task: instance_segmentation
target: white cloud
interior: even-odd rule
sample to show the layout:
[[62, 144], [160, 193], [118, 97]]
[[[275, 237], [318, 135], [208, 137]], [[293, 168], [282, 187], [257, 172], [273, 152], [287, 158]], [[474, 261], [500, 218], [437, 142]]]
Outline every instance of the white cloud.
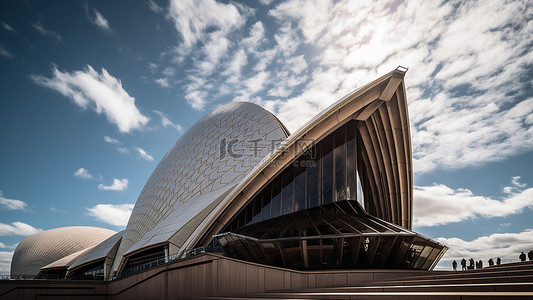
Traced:
[[169, 14], [182, 38], [184, 46], [189, 49], [205, 36], [205, 31], [210, 28], [214, 28], [218, 29], [224, 33], [230, 32], [233, 28], [241, 26], [245, 21], [240, 14], [236, 6], [232, 4], [226, 4], [211, 0], [203, 0], [199, 1], [187, 0], [170, 0]]
[[123, 147], [117, 147], [116, 150], [120, 153], [124, 154], [128, 154], [129, 152], [129, 150], [127, 148]]
[[521, 177], [519, 176], [513, 176], [512, 179], [512, 185], [518, 188], [524, 188], [528, 185], [524, 183], [520, 183], [519, 181]]
[[[122, 144], [122, 142], [116, 139], [112, 138], [108, 136], [104, 136], [104, 141], [111, 144], [117, 145], [117, 146]], [[119, 153], [124, 154], [128, 154], [129, 152], [129, 150], [125, 147], [116, 147], [116, 149]]]
[[[252, 11], [239, 3], [222, 4], [212, 1], [201, 1], [194, 8], [190, 1], [172, 1], [169, 14], [184, 41], [176, 51], [179, 58], [175, 62], [187, 61], [185, 84], [185, 99], [195, 109], [202, 110], [209, 104], [232, 100], [252, 100], [272, 110], [292, 132], [340, 97], [401, 65], [410, 67], [406, 80], [411, 129], [414, 169], [417, 173], [430, 172], [436, 168], [455, 169], [501, 160], [533, 148], [533, 101], [528, 69], [533, 62], [533, 54], [530, 50], [533, 37], [530, 33], [533, 25], [527, 17], [533, 13], [533, 7], [525, 0], [506, 3], [497, 0], [453, 2], [445, 1], [414, 2], [410, 1], [314, 1], [292, 0], [275, 5], [266, 17], [276, 19], [266, 28], [261, 21], [250, 22]], [[228, 9], [228, 17], [216, 20], [212, 11], [203, 7]], [[253, 79], [265, 79], [257, 82], [258, 92], [253, 94]]]
[[264, 5], [269, 5], [274, 1], [272, 0], [260, 0], [259, 2]]
[[67, 211], [65, 210], [60, 209], [53, 207], [48, 208], [50, 209], [50, 211], [58, 213], [67, 213]]
[[162, 73], [166, 76], [171, 76], [175, 75], [175, 69], [171, 67], [166, 67], [163, 71]]
[[95, 18], [92, 22], [102, 29], [103, 30], [107, 32], [112, 32], [112, 31], [107, 20], [99, 11], [95, 9], [94, 11], [95, 15]]
[[470, 241], [466, 241], [459, 238], [436, 238], [437, 241], [449, 247], [449, 249], [442, 260], [445, 261], [457, 260], [459, 264], [461, 259], [466, 259], [473, 258], [477, 261], [481, 259], [484, 261], [484, 265], [488, 265], [487, 261], [490, 257], [496, 260], [497, 257], [501, 257], [503, 262], [506, 263], [519, 260], [518, 257], [521, 251], [526, 253], [532, 249], [533, 241], [533, 229], [527, 229], [519, 233], [497, 233], [486, 236], [482, 236]]
[[103, 222], [116, 226], [126, 226], [134, 206], [134, 204], [122, 204], [118, 205], [108, 204], [99, 204], [91, 208], [86, 208], [89, 212], [88, 214]]
[[[200, 77], [204, 80], [215, 73], [216, 69], [224, 65], [220, 62], [227, 59], [228, 53], [234, 44], [230, 36], [245, 24], [247, 16], [251, 14], [252, 10], [241, 4], [233, 3], [224, 4], [213, 0], [192, 1], [172, 0], [169, 7], [169, 15], [182, 39], [182, 43], [176, 49], [176, 62], [182, 62], [186, 59], [191, 59], [193, 68], [187, 71], [191, 74], [187, 79], [191, 79], [185, 86], [186, 93], [185, 98], [194, 109], [203, 110], [206, 103], [206, 97], [209, 90], [213, 89], [215, 85], [198, 85], [196, 79]], [[195, 47], [195, 51], [190, 51]]]
[[0, 274], [10, 274], [10, 270], [11, 262], [14, 251], [0, 251]]
[[161, 86], [167, 88], [169, 87], [169, 83], [168, 78], [161, 78], [153, 80]]
[[31, 24], [33, 28], [37, 30], [40, 33], [45, 36], [47, 36], [51, 37], [55, 39], [59, 42], [63, 40], [62, 39], [60, 35], [58, 33], [51, 30], [46, 29], [41, 23], [41, 20], [40, 20], [35, 23], [33, 23]]
[[0, 243], [0, 248], [5, 249], [15, 249], [17, 247], [18, 243], [12, 245], [8, 245], [1, 242]]
[[117, 145], [122, 143], [119, 140], [112, 138], [108, 136], [104, 136], [104, 141], [111, 144], [115, 144]]
[[153, 161], [154, 159], [151, 155], [147, 154], [146, 151], [139, 147], [135, 147], [135, 150], [138, 152], [139, 156], [147, 161]]
[[183, 133], [183, 128], [178, 124], [176, 124], [171, 121], [169, 116], [162, 112], [157, 110], [154, 110], [154, 114], [155, 113], [160, 116], [161, 122], [163, 127], [167, 128], [168, 127], [174, 128], [177, 131], [181, 133]]
[[1, 55], [7, 58], [13, 58], [14, 56], [14, 55], [2, 46], [0, 44], [0, 55]]
[[8, 210], [25, 210], [28, 206], [24, 201], [13, 199], [8, 199], [4, 197], [2, 191], [0, 191], [0, 207], [1, 207]]
[[89, 64], [86, 69], [82, 71], [75, 71], [71, 73], [59, 71], [55, 65], [53, 68], [53, 78], [48, 78], [38, 75], [31, 75], [31, 78], [37, 83], [41, 85], [55, 90], [59, 92], [63, 95], [72, 99], [74, 103], [83, 108], [90, 107], [99, 114], [103, 113], [111, 123], [116, 124], [121, 132], [128, 132], [141, 129], [150, 120], [140, 112], [135, 104], [135, 99], [128, 94], [123, 88], [120, 80], [112, 76], [103, 67], [101, 74], [97, 73]]
[[241, 40], [240, 44], [241, 44], [251, 52], [255, 52], [257, 48], [265, 39], [265, 32], [264, 27], [261, 21], [257, 21], [259, 22], [254, 23], [250, 30], [249, 36]]
[[105, 190], [122, 191], [126, 189], [128, 184], [128, 179], [119, 179], [115, 178], [114, 177], [113, 182], [111, 185], [107, 186], [103, 184], [99, 184], [98, 187], [101, 190]]
[[[459, 3], [443, 2], [382, 1], [378, 3], [369, 1], [348, 2], [304, 1], [295, 0], [279, 4], [271, 13], [282, 24], [275, 36], [282, 53], [294, 55], [294, 47], [302, 39], [305, 46], [319, 54], [314, 57], [312, 76], [300, 93], [286, 100], [273, 100], [265, 104], [275, 108], [278, 115], [292, 132], [321, 110], [351, 90], [401, 65], [410, 66], [406, 79], [412, 130], [414, 168], [415, 172], [428, 172], [438, 167], [452, 169], [503, 159], [517, 153], [530, 150], [533, 146], [533, 130], [528, 118], [533, 112], [533, 100], [528, 93], [528, 83], [522, 79], [533, 60], [533, 53], [529, 50], [533, 38], [530, 33], [532, 24], [527, 17], [533, 10], [526, 0], [504, 3], [498, 1], [466, 2]], [[282, 97], [288, 94], [281, 90], [274, 95]], [[296, 107], [299, 112], [296, 116], [293, 112]]]
[[0, 223], [0, 236], [28, 236], [42, 231], [42, 229], [37, 229], [30, 225], [22, 222], [14, 222], [10, 224]]
[[153, 0], [148, 0], [148, 4], [150, 9], [153, 11], [157, 13], [161, 13], [163, 12], [163, 8], [155, 3]]
[[223, 73], [224, 75], [235, 76], [235, 81], [236, 79], [237, 81], [240, 76], [242, 69], [247, 63], [247, 56], [245, 53], [243, 49], [239, 49], [234, 55], [232, 60], [228, 63], [227, 68]]
[[414, 225], [419, 227], [428, 226], [444, 225], [445, 224], [459, 222], [478, 217], [483, 217], [487, 218], [496, 217], [502, 217], [514, 214], [520, 213], [526, 208], [533, 208], [533, 188], [525, 189], [520, 189], [526, 186], [517, 181], [517, 177], [513, 177], [513, 186], [503, 188], [504, 196], [502, 199], [495, 199], [490, 197], [474, 195], [470, 190], [463, 188], [454, 189], [442, 184], [438, 184], [431, 186], [415, 186], [414, 191]]
[[103, 31], [108, 33], [112, 33], [113, 32], [110, 26], [108, 21], [98, 10], [94, 9], [93, 10], [93, 15], [90, 14], [90, 10], [88, 6], [87, 2], [85, 2], [85, 6], [86, 16], [90, 22], [99, 27]]
[[80, 168], [74, 172], [74, 176], [77, 177], [84, 179], [93, 179], [94, 177], [93, 175], [88, 172], [88, 170], [82, 167], [83, 168]]
[[283, 55], [287, 57], [293, 54], [297, 49], [301, 43], [300, 37], [297, 35], [296, 30], [293, 30], [290, 23], [285, 23], [287, 24], [282, 25], [279, 33], [274, 35], [275, 40], [279, 49]]
[[17, 33], [16, 32], [13, 27], [8, 24], [4, 22], [0, 21], [0, 24], [1, 22], [3, 28], [7, 31], [9, 31], [13, 33]]

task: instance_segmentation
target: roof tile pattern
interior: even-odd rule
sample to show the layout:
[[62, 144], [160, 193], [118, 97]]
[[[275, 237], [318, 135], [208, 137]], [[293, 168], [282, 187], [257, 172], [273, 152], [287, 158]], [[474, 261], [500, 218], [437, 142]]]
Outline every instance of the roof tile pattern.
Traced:
[[190, 199], [196, 196], [212, 192], [236, 182], [237, 178], [253, 169], [272, 149], [272, 145], [286, 138], [285, 130], [275, 116], [258, 105], [247, 102], [232, 102], [215, 110], [201, 119], [182, 136], [163, 158], [150, 177], [139, 196], [127, 226], [112, 269], [117, 270], [122, 254], [127, 253], [133, 245], [140, 241], [146, 233], [153, 229], [174, 211], [179, 209]]
[[34, 276], [38, 274], [41, 268], [66, 256], [76, 252], [98, 244], [116, 233], [115, 231], [103, 228], [80, 226], [66, 227], [53, 229], [38, 233], [23, 239], [18, 245], [13, 256], [11, 266], [11, 275], [27, 275]]

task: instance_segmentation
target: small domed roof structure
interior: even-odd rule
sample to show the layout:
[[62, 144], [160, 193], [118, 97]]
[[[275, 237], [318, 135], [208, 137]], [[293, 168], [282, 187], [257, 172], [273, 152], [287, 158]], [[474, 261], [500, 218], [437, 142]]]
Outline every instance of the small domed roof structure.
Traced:
[[11, 275], [35, 276], [39, 273], [41, 268], [62, 258], [79, 251], [97, 245], [117, 232], [102, 228], [83, 226], [74, 226], [72, 227], [65, 227], [53, 229], [38, 233], [25, 238], [20, 242], [15, 250], [12, 260], [11, 267]]

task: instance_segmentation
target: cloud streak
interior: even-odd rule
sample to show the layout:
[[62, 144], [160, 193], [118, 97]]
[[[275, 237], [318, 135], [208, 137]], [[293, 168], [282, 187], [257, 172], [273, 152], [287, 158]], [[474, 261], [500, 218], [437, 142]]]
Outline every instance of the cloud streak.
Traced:
[[518, 256], [522, 251], [526, 253], [531, 250], [531, 246], [533, 243], [533, 229], [527, 229], [518, 233], [497, 233], [486, 236], [482, 236], [470, 241], [468, 241], [458, 238], [436, 238], [437, 241], [449, 247], [449, 249], [442, 259], [441, 264], [451, 266], [447, 261], [457, 260], [458, 264], [462, 258], [474, 258], [476, 261], [482, 259], [486, 265], [489, 258], [496, 260], [497, 256], [503, 259], [503, 263], [514, 262], [518, 261]]
[[138, 109], [135, 104], [135, 99], [128, 94], [123, 88], [120, 80], [110, 75], [103, 67], [101, 73], [96, 72], [89, 64], [84, 70], [71, 72], [60, 72], [54, 64], [53, 69], [53, 76], [49, 78], [39, 75], [31, 75], [31, 77], [37, 84], [57, 91], [66, 97], [70, 98], [77, 105], [85, 109], [90, 108], [98, 114], [103, 114], [107, 116], [108, 121], [116, 125], [120, 131], [128, 133], [134, 130], [140, 130], [148, 123], [149, 118], [143, 115]]
[[111, 29], [108, 21], [98, 10], [94, 9], [92, 10], [93, 14], [91, 14], [87, 2], [85, 2], [84, 7], [85, 7], [86, 15], [87, 19], [92, 23], [98, 27], [103, 31], [107, 33], [113, 33], [112, 29]]
[[88, 170], [82, 167], [83, 168], [80, 168], [74, 172], [74, 176], [77, 177], [84, 179], [93, 179], [94, 177], [93, 175], [88, 172]]
[[3, 30], [9, 31], [13, 33], [16, 33], [16, 30], [11, 26], [9, 24], [2, 21], [0, 21], [0, 24], [1, 22], [3, 28], [5, 29]]
[[526, 185], [519, 182], [520, 176], [513, 177], [511, 186], [503, 187], [504, 196], [501, 200], [490, 197], [474, 195], [471, 191], [465, 188], [454, 189], [442, 184], [438, 184], [431, 186], [415, 186], [414, 191], [414, 226], [418, 227], [444, 225], [446, 224], [460, 222], [478, 217], [490, 218], [493, 217], [504, 217], [509, 215], [521, 213], [526, 208], [533, 208], [533, 188], [524, 189]]
[[[231, 100], [253, 101], [273, 111], [292, 132], [340, 97], [401, 65], [410, 67], [406, 79], [415, 173], [428, 173], [438, 168], [455, 169], [502, 160], [533, 148], [533, 98], [529, 67], [533, 62], [531, 23], [529, 19], [533, 9], [526, 1], [501, 2], [496, 0], [455, 2], [445, 1], [419, 2], [401, 1], [313, 1], [291, 0], [273, 6], [265, 20], [274, 20], [266, 28], [260, 20], [244, 29], [254, 11], [242, 5], [222, 4], [212, 1], [203, 1], [195, 7], [188, 1], [172, 1], [168, 11], [182, 40], [176, 52], [175, 62], [190, 62], [184, 82], [185, 98], [191, 107], [200, 110], [212, 103]], [[207, 10], [196, 13], [205, 5], [227, 9], [227, 17], [218, 20]]]
[[0, 55], [1, 55], [7, 58], [11, 58], [10, 59], [14, 57], [14, 55], [9, 51], [7, 49], [0, 45]]
[[108, 136], [104, 136], [104, 141], [111, 144], [115, 144], [118, 145], [122, 143], [119, 140], [112, 138]]
[[0, 236], [28, 236], [43, 231], [42, 229], [38, 229], [28, 224], [21, 222], [16, 221], [10, 224], [0, 223]]
[[99, 184], [98, 187], [101, 190], [109, 191], [107, 190], [116, 191], [123, 191], [127, 188], [129, 179], [120, 179], [114, 178], [113, 181], [114, 182], [110, 185]]
[[160, 117], [162, 126], [166, 128], [168, 127], [173, 128], [180, 133], [183, 133], [183, 127], [178, 124], [173, 123], [168, 115], [160, 111], [156, 110], [154, 110], [154, 114], [155, 113]]
[[134, 204], [122, 204], [118, 205], [108, 204], [99, 204], [91, 208], [86, 208], [90, 216], [94, 217], [100, 221], [110, 224], [114, 226], [126, 226], [134, 206]]
[[[530, 81], [524, 79], [528, 67], [533, 61], [533, 55], [529, 50], [533, 41], [527, 15], [533, 11], [526, 1], [517, 1], [506, 4], [498, 1], [432, 2], [385, 1], [377, 4], [373, 2], [313, 2], [294, 0], [279, 5], [270, 13], [283, 24], [290, 22], [297, 30], [297, 36], [284, 39], [284, 45], [291, 45], [303, 38], [306, 43], [315, 47], [320, 54], [310, 80], [300, 94], [285, 100], [274, 100], [271, 106], [275, 107], [281, 118], [292, 131], [329, 104], [352, 89], [401, 65], [410, 66], [410, 71], [406, 76], [412, 132], [414, 170], [420, 173], [429, 172], [438, 168], [456, 169], [502, 159], [533, 148], [533, 123], [528, 117], [533, 110]], [[296, 118], [292, 112], [296, 106], [302, 108]]]
[[44, 36], [46, 36], [50, 37], [54, 39], [58, 42], [60, 42], [62, 41], [62, 37], [56, 32], [51, 30], [46, 29], [41, 23], [41, 20], [31, 24], [31, 26], [41, 34]]
[[143, 149], [139, 147], [135, 147], [135, 149], [140, 157], [147, 161], [152, 161], [155, 159], [150, 155]]
[[11, 210], [25, 210], [28, 206], [24, 201], [20, 200], [13, 199], [9, 199], [4, 197], [2, 191], [0, 191], [0, 207], [4, 209]]
[[17, 247], [18, 243], [11, 245], [7, 245], [1, 242], [0, 243], [0, 248], [3, 249], [15, 249]]
[[10, 270], [11, 262], [14, 251], [0, 251], [0, 274], [9, 274], [10, 272]]
[[[185, 98], [194, 109], [203, 110], [206, 102], [207, 91], [214, 87], [201, 84], [206, 78], [212, 75], [216, 69], [220, 67], [228, 52], [234, 44], [231, 39], [232, 35], [245, 24], [247, 18], [253, 11], [243, 5], [231, 3], [227, 4], [212, 0], [191, 1], [173, 0], [169, 4], [168, 14], [173, 22], [181, 40], [180, 45], [176, 47], [174, 62], [182, 63], [186, 60], [192, 61], [191, 76], [187, 77], [188, 82], [185, 86], [186, 93]], [[198, 51], [190, 51], [196, 46]]]

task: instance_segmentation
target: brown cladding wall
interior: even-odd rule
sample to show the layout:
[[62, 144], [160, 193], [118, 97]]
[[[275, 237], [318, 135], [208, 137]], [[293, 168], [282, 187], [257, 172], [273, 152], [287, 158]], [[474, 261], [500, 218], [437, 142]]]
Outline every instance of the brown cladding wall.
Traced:
[[428, 271], [398, 270], [372, 270], [322, 271], [304, 272], [266, 266], [233, 259], [214, 254], [203, 254], [195, 257], [136, 274], [122, 279], [109, 282], [99, 282], [60, 280], [0, 280], [0, 298], [4, 300], [17, 299], [85, 299], [104, 300], [159, 299], [187, 299], [208, 296], [228, 296], [279, 290], [289, 290], [352, 285], [356, 286], [368, 281], [410, 276], [429, 274]]

